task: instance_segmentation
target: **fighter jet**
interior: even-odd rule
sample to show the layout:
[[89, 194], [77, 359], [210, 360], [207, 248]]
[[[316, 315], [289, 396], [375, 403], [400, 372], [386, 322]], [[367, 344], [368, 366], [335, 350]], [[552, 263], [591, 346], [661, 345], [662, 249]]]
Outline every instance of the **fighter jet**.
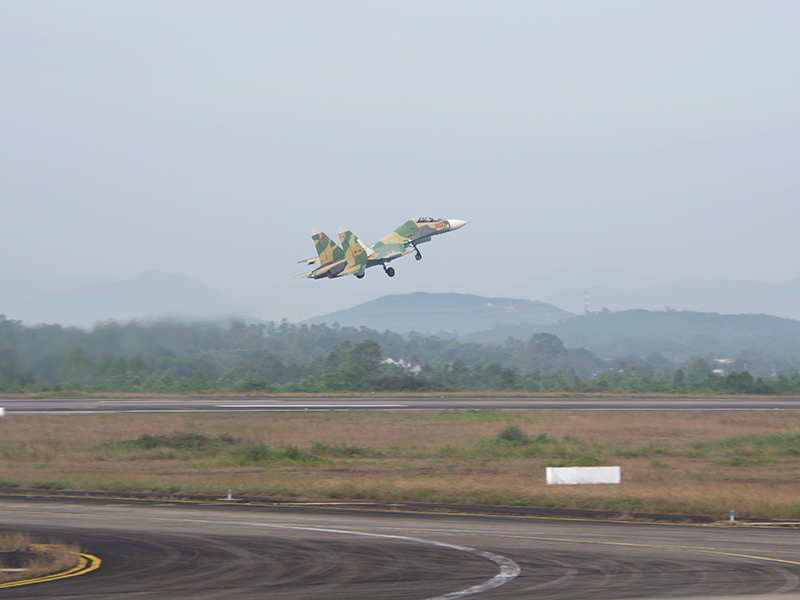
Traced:
[[421, 217], [415, 220], [408, 221], [386, 236], [372, 246], [367, 246], [354, 234], [342, 226], [338, 231], [341, 248], [316, 227], [312, 232], [312, 236], [318, 256], [303, 260], [298, 262], [319, 265], [315, 270], [296, 276], [298, 278], [305, 277], [313, 279], [334, 278], [346, 275], [355, 275], [359, 279], [364, 277], [367, 268], [380, 265], [389, 277], [395, 276], [395, 269], [386, 265], [391, 261], [414, 252], [417, 261], [423, 258], [417, 246], [431, 240], [433, 236], [459, 229], [465, 225], [466, 221], [453, 219], [449, 220], [426, 217]]

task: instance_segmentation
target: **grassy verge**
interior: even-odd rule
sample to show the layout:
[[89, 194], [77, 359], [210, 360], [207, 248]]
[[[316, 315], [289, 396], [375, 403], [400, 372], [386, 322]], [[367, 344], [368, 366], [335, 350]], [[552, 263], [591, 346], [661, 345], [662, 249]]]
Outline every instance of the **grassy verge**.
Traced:
[[80, 548], [75, 544], [68, 544], [61, 542], [51, 542], [46, 544], [34, 543], [31, 537], [24, 533], [15, 532], [0, 534], [0, 583], [36, 578], [62, 572], [75, 567], [79, 560]]
[[[799, 412], [616, 413], [470, 410], [430, 412], [358, 412], [80, 415], [58, 416], [8, 416], [0, 424], [0, 487], [219, 494], [230, 488], [238, 495], [265, 495], [289, 498], [323, 499], [336, 498], [545, 506], [726, 515], [732, 509], [741, 517], [800, 518], [800, 416]], [[623, 484], [615, 486], [546, 486], [544, 474], [547, 466], [621, 465]]]

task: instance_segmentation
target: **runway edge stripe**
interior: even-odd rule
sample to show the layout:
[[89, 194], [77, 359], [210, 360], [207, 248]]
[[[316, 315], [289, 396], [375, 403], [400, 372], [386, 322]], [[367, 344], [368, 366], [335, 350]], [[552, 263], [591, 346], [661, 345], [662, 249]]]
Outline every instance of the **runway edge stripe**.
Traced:
[[97, 569], [101, 566], [102, 561], [98, 557], [87, 554], [80, 554], [78, 565], [67, 571], [35, 578], [5, 583], [0, 584], [0, 588], [6, 588], [32, 584], [56, 580], [81, 575]]

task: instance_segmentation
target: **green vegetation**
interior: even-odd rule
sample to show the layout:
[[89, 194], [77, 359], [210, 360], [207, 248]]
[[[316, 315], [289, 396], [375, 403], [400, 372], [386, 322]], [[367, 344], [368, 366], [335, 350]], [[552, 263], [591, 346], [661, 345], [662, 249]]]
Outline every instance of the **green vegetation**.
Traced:
[[[291, 463], [314, 463], [323, 460], [319, 454], [336, 454], [336, 449], [315, 445], [310, 451], [302, 450], [290, 445], [270, 448], [262, 443], [256, 443], [224, 434], [213, 437], [199, 433], [174, 432], [169, 434], [161, 435], [142, 434], [134, 439], [122, 439], [113, 441], [93, 450], [95, 457], [108, 457], [113, 456], [153, 460], [164, 459], [175, 459], [184, 461], [200, 459], [200, 463], [193, 463], [194, 468], [206, 468], [210, 466], [233, 465], [237, 466], [286, 464]], [[345, 452], [349, 449], [338, 449]]]
[[[761, 351], [743, 349], [721, 372], [710, 353], [672, 360], [657, 353], [604, 360], [584, 348], [569, 348], [553, 333], [535, 332], [525, 341], [509, 337], [501, 344], [478, 344], [415, 334], [402, 335], [360, 328], [319, 325], [230, 322], [222, 324], [164, 321], [152, 323], [103, 323], [88, 331], [51, 325], [28, 327], [0, 316], [0, 392], [58, 394], [67, 396], [91, 393], [202, 394], [397, 392], [405, 393], [454, 391], [542, 393], [653, 393], [800, 394], [799, 358], [771, 356]], [[629, 311], [619, 330], [643, 320], [638, 311]], [[621, 315], [587, 317], [582, 323], [588, 327], [597, 320], [621, 320]], [[388, 356], [417, 367], [412, 371], [384, 359]], [[676, 319], [669, 311], [660, 320]], [[671, 311], [686, 320], [688, 315]]]
[[[651, 445], [621, 448], [611, 443], [599, 444], [586, 442], [567, 434], [560, 439], [545, 432], [530, 437], [516, 424], [504, 426], [496, 435], [455, 446], [434, 447], [426, 451], [415, 448], [394, 447], [389, 451], [364, 446], [315, 442], [304, 448], [288, 445], [270, 446], [225, 434], [214, 436], [196, 433], [175, 432], [161, 435], [143, 434], [133, 439], [118, 439], [93, 448], [93, 456], [97, 459], [202, 461], [192, 463], [194, 468], [207, 468], [211, 466], [246, 466], [259, 465], [264, 467], [330, 464], [334, 459], [397, 458], [430, 459], [446, 457], [451, 459], [488, 461], [503, 458], [542, 458], [541, 466], [593, 466], [618, 458], [682, 457], [715, 459], [714, 465], [744, 467], [776, 462], [776, 457], [797, 456], [800, 443], [800, 433], [739, 436], [669, 448], [662, 448]], [[32, 486], [41, 489], [65, 489], [62, 481], [38, 482]], [[653, 469], [674, 468], [655, 458], [649, 461]]]
[[[733, 508], [741, 516], [786, 517], [800, 514], [796, 491], [800, 475], [800, 414], [796, 411], [678, 413], [620, 413], [565, 411], [473, 411], [299, 412], [253, 414], [14, 416], [13, 427], [5, 427], [0, 442], [0, 486], [22, 488], [223, 494], [229, 488], [241, 496], [251, 495], [314, 499], [328, 498], [558, 506], [663, 512], [686, 512], [724, 515]], [[620, 486], [546, 486], [545, 467], [620, 465], [624, 474]]]
[[509, 425], [497, 434], [496, 439], [497, 442], [513, 446], [518, 446], [524, 444], [529, 443], [529, 439], [527, 435], [525, 435], [519, 427], [515, 425]]
[[126, 449], [142, 449], [149, 450], [159, 448], [166, 448], [196, 452], [203, 452], [215, 448], [225, 448], [236, 445], [238, 441], [231, 436], [226, 434], [212, 437], [199, 433], [176, 432], [171, 434], [159, 435], [141, 434], [137, 439], [124, 439], [109, 443], [109, 446]]

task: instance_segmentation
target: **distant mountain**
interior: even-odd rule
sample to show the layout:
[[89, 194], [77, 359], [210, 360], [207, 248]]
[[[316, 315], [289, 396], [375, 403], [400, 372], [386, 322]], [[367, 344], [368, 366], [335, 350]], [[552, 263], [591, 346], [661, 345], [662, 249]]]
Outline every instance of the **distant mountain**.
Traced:
[[20, 320], [28, 324], [41, 323], [57, 323], [65, 325], [86, 326], [108, 319], [127, 320], [169, 316], [199, 318], [226, 316], [236, 313], [239, 308], [218, 292], [192, 278], [184, 275], [151, 270], [132, 280], [100, 283], [60, 293], [51, 293], [20, 300], [3, 302], [0, 306], [0, 314], [4, 314], [7, 318]]
[[465, 294], [417, 292], [403, 295], [389, 295], [343, 310], [305, 320], [304, 324], [338, 323], [343, 326], [362, 326], [381, 331], [388, 330], [399, 333], [414, 331], [433, 334], [444, 333], [462, 334], [488, 328], [496, 324], [554, 324], [574, 315], [568, 312], [542, 302], [521, 299], [491, 298]]
[[676, 281], [645, 289], [624, 292], [608, 287], [598, 287], [568, 290], [549, 296], [546, 300], [560, 306], [570, 307], [583, 300], [584, 295], [588, 293], [590, 310], [596, 311], [606, 308], [616, 311], [634, 309], [661, 310], [668, 309], [689, 310], [730, 314], [767, 314], [787, 318], [800, 319], [800, 279], [794, 279], [782, 284], [771, 284], [751, 281], [731, 280], [710, 280], [706, 281], [688, 280]]
[[743, 280], [693, 280], [674, 273], [661, 273], [651, 276], [615, 269], [604, 269], [585, 266], [570, 266], [517, 284], [506, 291], [518, 296], [541, 300], [569, 311], [582, 312], [587, 298], [590, 311], [596, 312], [606, 308], [613, 311], [633, 310], [637, 309], [656, 310], [674, 309], [729, 314], [768, 314], [785, 318], [800, 319], [800, 277], [781, 284], [773, 284]]
[[560, 337], [567, 347], [582, 347], [604, 357], [619, 357], [630, 355], [645, 357], [652, 353], [659, 353], [672, 360], [680, 360], [694, 356], [717, 357], [732, 357], [744, 351], [760, 352], [767, 356], [800, 356], [800, 321], [757, 314], [726, 315], [688, 311], [660, 311], [631, 310], [618, 312], [604, 311], [575, 317], [552, 325], [534, 326], [499, 326], [493, 329], [461, 336], [458, 341], [484, 343], [501, 343], [509, 337], [527, 341], [535, 333], [552, 333]]

